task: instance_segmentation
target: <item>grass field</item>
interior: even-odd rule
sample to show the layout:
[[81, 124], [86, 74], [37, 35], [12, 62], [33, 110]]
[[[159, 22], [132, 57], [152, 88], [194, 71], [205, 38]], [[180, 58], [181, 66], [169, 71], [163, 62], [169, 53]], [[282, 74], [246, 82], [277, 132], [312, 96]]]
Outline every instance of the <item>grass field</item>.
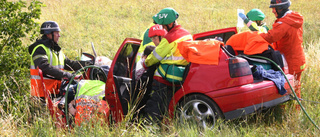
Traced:
[[[178, 11], [180, 15], [178, 21], [182, 26], [193, 34], [206, 31], [236, 26], [237, 22], [237, 8], [244, 9], [246, 13], [253, 8], [260, 8], [266, 15], [265, 21], [270, 28], [276, 18], [268, 7], [270, 0], [232, 0], [234, 1], [191, 0], [187, 1], [183, 0], [151, 0], [147, 1], [141, 0], [117, 0], [113, 1], [107, 0], [76, 0], [72, 1], [68, 0], [41, 0], [47, 6], [42, 8], [42, 14], [39, 23], [49, 20], [57, 21], [62, 31], [59, 43], [63, 48], [64, 52], [69, 58], [74, 59], [78, 56], [80, 49], [91, 54], [91, 42], [93, 42], [99, 55], [107, 56], [112, 59], [118, 48], [124, 39], [128, 37], [140, 38], [145, 29], [152, 21], [152, 16], [163, 8], [172, 7]], [[266, 112], [231, 121], [222, 122], [214, 130], [200, 130], [194, 125], [179, 125], [178, 122], [172, 122], [163, 129], [158, 129], [155, 127], [140, 127], [139, 124], [132, 124], [126, 121], [116, 126], [105, 126], [95, 125], [94, 128], [90, 125], [79, 127], [75, 127], [73, 131], [68, 132], [55, 129], [48, 113], [44, 112], [39, 115], [34, 116], [29, 99], [30, 95], [25, 95], [25, 101], [15, 102], [10, 109], [16, 109], [21, 110], [26, 113], [20, 114], [12, 114], [11, 111], [4, 111], [0, 104], [0, 136], [114, 136], [315, 136], [319, 135], [320, 131], [316, 129], [302, 112], [298, 112], [293, 108], [288, 108], [285, 112], [281, 113], [276, 110]], [[320, 12], [319, 8], [320, 0], [307, 1], [301, 0], [291, 0], [292, 2], [290, 9], [301, 13], [304, 17], [304, 45], [308, 68], [303, 72], [302, 79], [302, 98], [306, 100], [320, 102], [319, 93], [320, 95], [320, 73], [319, 59], [320, 53]], [[307, 101], [302, 101], [303, 105], [312, 119], [320, 126], [320, 104]], [[34, 117], [32, 124], [27, 122], [30, 117]], [[26, 46], [32, 42], [25, 40]], [[10, 93], [3, 95], [10, 98]], [[247, 28], [243, 28], [242, 31], [247, 30]]]

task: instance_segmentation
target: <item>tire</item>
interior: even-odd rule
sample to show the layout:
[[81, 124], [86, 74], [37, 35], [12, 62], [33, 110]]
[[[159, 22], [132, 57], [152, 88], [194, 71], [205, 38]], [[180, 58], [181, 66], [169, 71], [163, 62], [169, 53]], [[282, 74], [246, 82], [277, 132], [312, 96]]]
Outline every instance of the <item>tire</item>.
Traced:
[[196, 123], [200, 128], [209, 129], [213, 129], [217, 123], [217, 119], [222, 118], [223, 118], [222, 112], [221, 112], [219, 108], [214, 101], [213, 101], [208, 97], [204, 95], [199, 94], [195, 94], [187, 97], [179, 103], [178, 107], [177, 108], [177, 114], [180, 123]]

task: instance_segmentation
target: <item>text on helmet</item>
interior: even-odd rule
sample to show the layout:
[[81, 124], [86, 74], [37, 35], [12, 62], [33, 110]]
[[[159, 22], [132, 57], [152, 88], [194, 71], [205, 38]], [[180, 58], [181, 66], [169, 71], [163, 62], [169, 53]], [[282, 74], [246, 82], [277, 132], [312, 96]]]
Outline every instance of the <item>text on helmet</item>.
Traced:
[[165, 18], [169, 15], [167, 14], [163, 14], [165, 13], [161, 14], [157, 14], [155, 17], [159, 16], [159, 19]]
[[160, 25], [156, 25], [158, 26], [154, 26], [153, 29], [152, 27], [153, 31], [158, 30], [163, 30], [163, 27]]
[[46, 24], [46, 28], [51, 28], [51, 24]]

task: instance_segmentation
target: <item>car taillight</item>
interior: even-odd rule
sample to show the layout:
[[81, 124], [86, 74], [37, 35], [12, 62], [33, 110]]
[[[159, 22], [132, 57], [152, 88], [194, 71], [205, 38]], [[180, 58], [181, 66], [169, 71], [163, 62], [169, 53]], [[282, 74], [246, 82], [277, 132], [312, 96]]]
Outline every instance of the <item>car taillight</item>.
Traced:
[[282, 55], [283, 64], [283, 68], [281, 68], [285, 74], [289, 73], [288, 66], [287, 62], [284, 56], [282, 54], [281, 57]]
[[245, 59], [237, 57], [233, 57], [235, 58], [230, 58], [229, 61], [229, 67], [230, 77], [232, 78], [244, 76], [248, 75], [252, 75], [252, 74], [249, 64]]

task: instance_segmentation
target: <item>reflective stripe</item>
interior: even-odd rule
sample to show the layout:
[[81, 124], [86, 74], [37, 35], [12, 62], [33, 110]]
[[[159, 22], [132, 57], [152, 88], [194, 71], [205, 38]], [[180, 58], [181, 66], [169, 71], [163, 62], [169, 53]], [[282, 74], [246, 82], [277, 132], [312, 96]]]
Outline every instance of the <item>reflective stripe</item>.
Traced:
[[40, 80], [40, 76], [36, 75], [31, 75], [31, 79], [35, 79]]
[[[40, 80], [41, 78], [39, 75], [31, 75], [31, 79], [33, 79]], [[43, 77], [44, 80], [53, 80], [53, 79], [45, 77]]]
[[184, 57], [182, 56], [178, 57], [174, 56], [168, 56], [170, 57], [166, 57], [162, 60], [184, 60]]
[[[57, 66], [52, 66], [58, 68], [62, 70], [64, 70], [64, 65], [55, 65]], [[31, 69], [38, 69], [33, 65], [31, 65], [30, 68]], [[36, 71], [37, 71], [38, 70], [36, 70]]]
[[161, 61], [163, 59], [157, 52], [156, 54], [156, 49], [155, 51], [154, 49], [153, 54], [156, 58], [157, 60]]
[[37, 55], [33, 57], [32, 58], [33, 61], [37, 59], [42, 57], [43, 58], [49, 59], [48, 58], [46, 55]]
[[159, 66], [159, 70], [162, 71], [160, 72], [166, 76], [166, 78], [168, 78], [176, 80], [182, 81], [182, 77], [180, 77], [168, 74], [164, 71], [162, 67]]
[[51, 50], [50, 50], [49, 49], [50, 53], [50, 65], [52, 65], [52, 60], [53, 62], [52, 55], [53, 57], [52, 52]]

